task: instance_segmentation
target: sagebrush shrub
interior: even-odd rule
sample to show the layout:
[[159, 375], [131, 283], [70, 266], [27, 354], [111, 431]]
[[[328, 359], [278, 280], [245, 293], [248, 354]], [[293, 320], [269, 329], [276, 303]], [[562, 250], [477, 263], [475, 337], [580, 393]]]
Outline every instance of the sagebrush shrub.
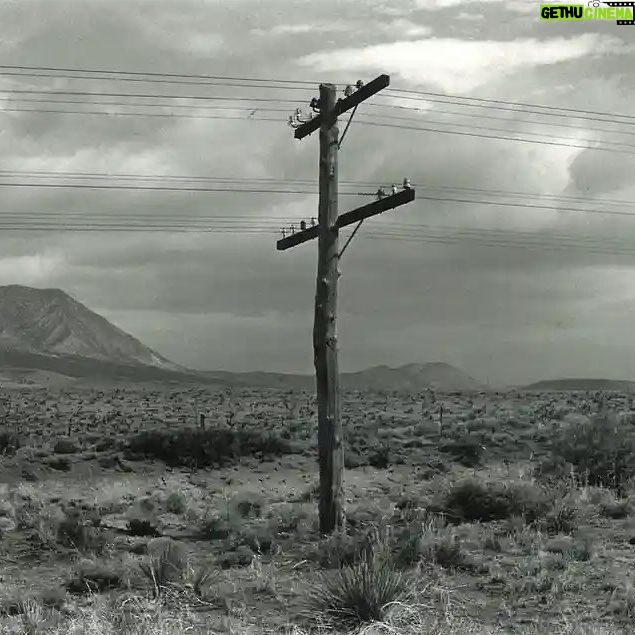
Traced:
[[544, 492], [536, 485], [528, 483], [503, 483], [496, 481], [481, 481], [470, 477], [454, 484], [446, 495], [443, 505], [449, 518], [456, 522], [468, 522], [479, 521], [483, 522], [506, 519], [512, 516], [522, 516], [527, 523], [534, 521], [548, 510], [548, 499]]
[[579, 474], [584, 474], [590, 485], [616, 488], [620, 493], [627, 480], [635, 475], [635, 430], [613, 413], [596, 414], [589, 420], [566, 424], [552, 439], [552, 461], [557, 465], [568, 463], [574, 466]]
[[143, 456], [161, 460], [170, 466], [197, 466], [201, 467], [217, 464], [222, 465], [242, 456], [252, 456], [258, 454], [264, 456], [276, 456], [292, 453], [292, 448], [289, 442], [271, 433], [267, 434], [248, 430], [218, 429], [149, 430], [140, 432], [129, 439], [126, 451], [126, 456]]
[[97, 592], [102, 592], [111, 589], [121, 588], [125, 586], [123, 570], [110, 563], [102, 563], [90, 561], [84, 561], [78, 565], [73, 575], [67, 584], [67, 589], [74, 593], [85, 593], [89, 594]]
[[556, 501], [551, 508], [546, 514], [544, 519], [540, 522], [547, 534], [570, 534], [577, 528], [579, 519], [579, 512], [575, 505], [566, 501]]
[[185, 496], [182, 492], [171, 492], [168, 496], [166, 500], [166, 510], [171, 513], [177, 514], [183, 514], [187, 509], [187, 502]]
[[141, 537], [146, 536], [159, 536], [159, 533], [155, 523], [151, 520], [140, 518], [132, 518], [127, 521], [127, 530], [129, 535]]
[[21, 441], [19, 435], [15, 431], [3, 430], [0, 433], [0, 455], [6, 455], [10, 456], [15, 454], [17, 450], [21, 447]]
[[484, 450], [481, 442], [474, 436], [466, 432], [456, 438], [446, 441], [439, 446], [439, 450], [444, 453], [449, 454], [457, 462], [466, 467], [478, 467], [481, 463]]

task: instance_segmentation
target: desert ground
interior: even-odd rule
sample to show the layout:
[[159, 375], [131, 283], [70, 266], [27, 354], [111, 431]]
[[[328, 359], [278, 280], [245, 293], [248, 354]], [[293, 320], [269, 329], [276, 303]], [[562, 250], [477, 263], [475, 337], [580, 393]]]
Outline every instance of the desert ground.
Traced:
[[635, 540], [635, 415], [632, 395], [616, 393], [434, 393], [344, 393], [346, 531], [325, 538], [318, 531], [317, 415], [314, 395], [300, 392], [171, 386], [33, 387], [15, 383], [0, 390], [0, 633], [61, 633], [296, 633], [438, 634], [481, 633], [631, 633], [635, 628], [634, 548]]

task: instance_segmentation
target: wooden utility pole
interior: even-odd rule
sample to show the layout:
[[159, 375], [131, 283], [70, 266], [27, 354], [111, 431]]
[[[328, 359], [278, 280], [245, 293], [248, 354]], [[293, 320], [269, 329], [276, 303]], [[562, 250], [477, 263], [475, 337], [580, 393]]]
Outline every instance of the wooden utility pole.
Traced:
[[277, 242], [277, 250], [285, 250], [313, 239], [318, 238], [318, 265], [316, 286], [313, 340], [318, 412], [318, 431], [320, 486], [319, 519], [320, 532], [327, 535], [344, 526], [343, 487], [344, 456], [340, 407], [336, 320], [338, 279], [340, 275], [339, 262], [347, 243], [340, 252], [338, 242], [339, 229], [357, 222], [355, 233], [365, 219], [414, 200], [414, 190], [408, 186], [390, 196], [379, 196], [379, 200], [338, 216], [338, 136], [337, 117], [389, 85], [389, 76], [382, 75], [366, 85], [358, 83], [358, 90], [350, 93], [343, 99], [336, 100], [336, 87], [331, 84], [320, 84], [320, 97], [317, 101], [318, 115], [296, 127], [295, 138], [301, 139], [319, 129], [320, 148], [319, 159], [319, 196], [318, 225], [309, 227], [302, 223], [300, 232], [287, 235], [283, 232], [283, 238]]
[[338, 199], [337, 195], [338, 185], [337, 163], [338, 153], [338, 130], [335, 112], [336, 88], [333, 84], [322, 84], [320, 88], [319, 181], [318, 238], [318, 260], [313, 337], [314, 358], [318, 407], [318, 432], [320, 487], [319, 518], [320, 530], [325, 534], [343, 525], [343, 458], [342, 429], [339, 410], [339, 383], [336, 324], [338, 268]]

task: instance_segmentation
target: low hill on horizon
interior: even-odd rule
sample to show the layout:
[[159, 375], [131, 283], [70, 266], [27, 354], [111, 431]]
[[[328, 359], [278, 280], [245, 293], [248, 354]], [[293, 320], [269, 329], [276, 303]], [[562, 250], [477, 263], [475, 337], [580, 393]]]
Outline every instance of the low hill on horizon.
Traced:
[[486, 390], [487, 386], [479, 382], [463, 371], [449, 364], [441, 362], [430, 362], [421, 364], [413, 363], [394, 368], [383, 365], [352, 373], [345, 373], [341, 375], [343, 387], [355, 390], [374, 390], [417, 391], [427, 389], [434, 389], [442, 392], [463, 391], [473, 391]]
[[520, 387], [521, 390], [528, 391], [613, 391], [626, 392], [635, 391], [635, 381], [623, 380], [617, 380], [597, 378], [560, 378], [562, 379], [543, 380]]
[[[313, 374], [302, 375], [265, 372], [237, 372], [192, 370], [171, 362], [59, 289], [40, 289], [19, 285], [0, 286], [0, 371], [0, 383], [28, 382], [28, 377], [44, 377], [56, 382], [80, 380], [135, 382], [174, 382], [303, 390], [315, 390], [315, 378]], [[429, 389], [448, 392], [486, 390], [486, 386], [458, 368], [442, 362], [408, 364], [395, 368], [382, 365], [359, 371], [340, 374], [342, 388], [346, 390], [365, 390], [414, 392]]]
[[[488, 390], [487, 386], [479, 382], [463, 371], [446, 363], [438, 362], [420, 364], [413, 363], [394, 368], [382, 365], [359, 371], [340, 373], [340, 384], [344, 390], [367, 390], [415, 392], [428, 389], [450, 392], [455, 391], [473, 391]], [[222, 371], [207, 371], [202, 374], [215, 379], [241, 383], [248, 382], [249, 385], [285, 388], [306, 389], [315, 389], [315, 375], [288, 374], [261, 372], [247, 372], [243, 373]]]

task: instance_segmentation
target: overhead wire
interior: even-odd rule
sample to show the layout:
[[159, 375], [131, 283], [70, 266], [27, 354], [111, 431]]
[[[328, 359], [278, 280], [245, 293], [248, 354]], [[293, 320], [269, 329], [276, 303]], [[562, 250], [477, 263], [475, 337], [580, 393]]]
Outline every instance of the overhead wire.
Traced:
[[[536, 104], [495, 99], [465, 96], [443, 93], [427, 91], [388, 88], [385, 92], [390, 93], [396, 93], [402, 95], [401, 99], [410, 99], [419, 100], [428, 96], [448, 98], [449, 99], [459, 99], [472, 102], [484, 102], [488, 104], [502, 104], [523, 107], [539, 108], [551, 111], [555, 110], [582, 115], [594, 114], [609, 117], [617, 117], [635, 120], [635, 115], [612, 113], [583, 109]], [[417, 95], [417, 97], [412, 97], [408, 95]]]
[[98, 69], [48, 67], [44, 66], [6, 65], [0, 65], [0, 69], [5, 70], [51, 71], [52, 72], [56, 71], [70, 73], [74, 73], [78, 72], [104, 75], [109, 74], [119, 74], [137, 76], [160, 77], [201, 79], [209, 80], [211, 79], [237, 81], [274, 82], [288, 84], [305, 84], [315, 87], [319, 81], [279, 79], [250, 78], [231, 76], [227, 76], [200, 74], [183, 74], [160, 72], [152, 72], [130, 71]]
[[[631, 145], [605, 141], [604, 144], [611, 143], [613, 147], [606, 147], [598, 145], [583, 145], [544, 140], [526, 139], [522, 138], [452, 130], [446, 130], [417, 126], [410, 126], [361, 120], [360, 125], [427, 132], [432, 132], [465, 136], [488, 139], [504, 140], [561, 147], [569, 147], [582, 149], [615, 152], [630, 155], [635, 153], [620, 148], [623, 146], [628, 147], [635, 147]], [[87, 111], [47, 109], [0, 108], [0, 114], [7, 112], [38, 113], [76, 115], [98, 115], [118, 117], [146, 117], [196, 119], [212, 119], [234, 121], [250, 121], [284, 123], [284, 119], [261, 117], [254, 118], [236, 117], [231, 117], [224, 115], [186, 115], [178, 113], [156, 113], [93, 111]], [[518, 131], [515, 134], [535, 134]], [[569, 139], [569, 137], [561, 137], [561, 139]], [[500, 132], [509, 132], [504, 129]]]
[[500, 140], [507, 140], [533, 144], [576, 148], [588, 150], [593, 150], [613, 152], [630, 155], [635, 153], [617, 148], [610, 148], [599, 146], [593, 146], [565, 143], [545, 140], [525, 139], [517, 137], [513, 137], [469, 132], [465, 131], [447, 130], [418, 126], [408, 126], [404, 125], [363, 121], [358, 121], [360, 125], [370, 126], [384, 128], [409, 130], [414, 131], [422, 131], [471, 137]]
[[[460, 242], [465, 242], [485, 247], [537, 249], [542, 250], [567, 250], [581, 252], [588, 254], [616, 256], [635, 256], [635, 248], [624, 247], [600, 241], [577, 244], [571, 241], [555, 240], [537, 236], [535, 240], [513, 237], [514, 232], [510, 232], [511, 238], [478, 229], [470, 230], [463, 229], [448, 233], [441, 234], [430, 231], [423, 233], [410, 233], [370, 231], [360, 237], [364, 239], [388, 240], [400, 242], [450, 244]], [[0, 224], [0, 229], [8, 231], [46, 231], [49, 235], [51, 231], [70, 232], [140, 232], [144, 233], [161, 232], [177, 233], [224, 234], [230, 233], [235, 235], [260, 234], [274, 235], [280, 233], [264, 227], [244, 227], [238, 231], [234, 228], [220, 227], [175, 227], [171, 225], [159, 225], [155, 226], [122, 224], [122, 225], [73, 224], [55, 225], [50, 223], [26, 224]]]
[[[316, 186], [315, 178], [250, 177], [239, 175], [226, 176], [170, 174], [160, 173], [151, 174], [145, 173], [100, 172], [33, 170], [9, 170], [0, 168], [0, 178], [10, 177], [31, 178], [81, 179], [132, 180], [199, 181], [206, 181], [228, 183], [234, 185], [238, 183], [257, 183], [299, 185]], [[477, 192], [497, 196], [516, 196], [567, 200], [614, 205], [623, 205], [635, 207], [635, 201], [622, 199], [610, 199], [526, 191], [508, 190], [497, 188], [481, 188], [439, 184], [435, 185], [413, 178], [411, 182], [413, 187], [428, 190]], [[339, 185], [345, 187], [377, 187], [378, 181], [373, 181], [338, 179]], [[391, 183], [391, 179], [380, 182], [383, 187]]]
[[[125, 185], [108, 185], [61, 183], [27, 183], [23, 182], [13, 183], [0, 182], [0, 187], [33, 188], [74, 189], [119, 190], [128, 190], [176, 192], [217, 192], [237, 194], [239, 193], [258, 194], [264, 193], [277, 194], [318, 194], [318, 190], [294, 190], [255, 188], [215, 187], [202, 188], [184, 187]], [[374, 196], [374, 192], [340, 192], [340, 195], [349, 196]]]
[[[473, 98], [420, 91], [407, 91], [396, 89], [389, 89], [386, 94], [391, 97], [396, 93], [401, 100], [414, 100], [447, 103], [454, 105], [505, 110], [516, 113], [521, 112], [543, 116], [544, 115], [563, 118], [575, 113], [575, 119], [591, 120], [620, 125], [633, 125], [635, 121], [611, 121], [605, 117], [611, 117], [620, 119], [635, 120], [635, 116], [557, 107], [482, 98]], [[477, 239], [490, 246], [509, 246], [517, 243], [527, 247], [536, 246], [528, 232], [514, 232], [517, 237], [513, 240], [508, 231], [504, 243], [500, 243], [504, 230], [494, 230], [455, 228], [452, 236], [444, 235], [433, 235], [429, 232], [440, 231], [439, 227], [427, 227], [427, 235], [415, 233], [423, 230], [424, 226], [408, 228], [409, 233], [402, 233], [406, 230], [393, 223], [393, 232], [368, 232], [364, 238], [418, 241], [423, 242]], [[122, 77], [105, 77], [116, 73], [135, 77], [140, 81], [144, 81], [141, 77], [188, 78], [207, 80], [203, 85], [210, 86], [229, 86], [229, 81], [246, 82], [262, 82], [259, 86], [236, 84], [241, 88], [257, 88], [294, 89], [309, 90], [300, 87], [299, 84], [316, 85], [307, 81], [297, 82], [290, 80], [266, 80], [254, 78], [223, 77], [219, 76], [151, 73], [141, 73], [122, 71], [110, 71], [90, 69], [61, 69], [50, 67], [30, 67], [0, 66], [13, 76], [28, 75], [5, 69], [38, 69], [44, 71], [55, 71], [76, 72], [99, 74], [99, 77], [66, 77], [66, 79], [100, 80], [102, 79], [128, 81]], [[114, 97], [189, 100], [212, 101], [220, 100], [231, 101], [242, 101], [262, 103], [306, 103], [299, 100], [207, 95], [186, 96], [182, 95], [162, 95], [114, 93], [104, 93], [59, 91], [7, 90], [2, 93]], [[302, 190], [277, 190], [261, 188], [236, 189], [232, 188], [176, 188], [160, 186], [101, 185], [49, 183], [45, 184], [0, 183], [0, 186], [29, 187], [67, 187], [87, 189], [131, 189], [173, 191], [234, 192], [302, 194], [315, 193]], [[453, 130], [446, 130], [362, 121], [361, 124], [389, 128], [415, 130], [453, 134], [484, 138], [500, 139], [549, 145], [555, 145], [621, 152], [617, 148], [558, 143], [553, 141], [535, 140], [464, 132]], [[467, 199], [432, 197], [423, 195], [418, 198], [443, 202], [489, 205], [502, 205], [510, 207], [519, 207], [554, 210], [554, 207], [502, 201], [467, 200]], [[189, 117], [181, 113], [177, 115], [162, 113], [127, 113], [18, 109], [4, 108], [5, 112], [54, 112], [62, 114], [104, 114], [118, 116], [174, 116]], [[270, 231], [259, 225], [240, 225], [237, 218], [228, 224], [217, 224], [208, 231], [233, 231], [238, 228], [241, 232], [257, 232]], [[135, 107], [142, 108], [199, 108], [195, 106], [179, 104], [158, 104], [118, 103], [107, 102], [92, 105]], [[156, 224], [151, 230], [164, 231], [173, 231], [179, 224], [197, 222], [201, 223], [208, 222], [201, 219], [190, 219], [178, 218], [171, 221], [162, 219], [163, 225]], [[64, 225], [53, 224], [56, 228], [63, 227], [71, 231], [102, 231], [103, 227], [96, 225], [96, 219], [81, 225]], [[592, 209], [577, 209], [560, 207], [554, 211], [614, 214], [629, 216], [634, 215], [625, 211]], [[522, 122], [489, 116], [446, 112], [445, 114], [488, 118], [511, 123], [522, 123], [557, 126], [561, 124], [545, 124], [545, 122]], [[118, 225], [116, 230], [110, 226], [107, 231], [148, 231], [148, 225], [138, 226], [129, 224], [134, 218], [128, 217], [128, 226]], [[519, 135], [548, 136], [529, 132], [503, 130], [494, 128], [478, 127], [476, 129], [503, 132], [512, 132]], [[585, 247], [606, 245], [591, 243], [591, 238], [560, 237], [561, 239], [586, 241]], [[379, 104], [370, 104], [375, 107], [401, 108], [420, 111], [420, 108], [408, 108], [394, 104]], [[3, 228], [11, 229], [9, 223], [14, 221], [13, 228], [25, 229], [10, 218], [5, 216]], [[195, 115], [191, 118], [245, 119], [240, 117], [212, 116], [203, 117]], [[525, 195], [518, 193], [491, 190], [490, 194], [496, 195]], [[441, 122], [427, 122], [447, 126], [465, 127], [465, 124]], [[604, 141], [601, 143], [624, 147], [635, 147], [628, 144]], [[199, 227], [180, 227], [186, 231], [207, 231]], [[264, 112], [285, 112], [280, 110], [258, 108]], [[581, 198], [560, 196], [559, 199], [585, 200]], [[629, 201], [615, 201], [611, 204], [627, 205]], [[258, 117], [257, 121], [280, 121], [277, 119], [266, 119]], [[161, 81], [161, 83], [193, 83], [178, 81]], [[217, 110], [240, 110], [237, 108], [221, 107]], [[539, 194], [535, 196], [550, 197], [556, 199], [556, 195]], [[48, 100], [49, 104], [62, 103], [62, 100]], [[19, 100], [7, 97], [6, 101], [10, 100], [27, 102], [36, 100]], [[486, 188], [462, 188], [466, 190], [479, 191]], [[51, 76], [40, 73], [31, 75], [48, 78]], [[546, 243], [541, 236], [541, 244], [554, 246], [553, 242]], [[582, 139], [590, 143], [597, 143], [598, 140]], [[446, 187], [446, 189], [461, 191], [461, 188]], [[91, 105], [90, 102], [82, 101], [77, 104]], [[40, 221], [39, 227], [47, 227], [50, 231], [50, 224], [43, 226]], [[341, 193], [351, 195], [363, 195], [360, 193]], [[286, 86], [273, 86], [273, 82], [278, 83]], [[614, 133], [605, 129], [597, 132]], [[626, 249], [615, 244], [615, 249]], [[211, 80], [218, 80], [218, 83], [207, 83]], [[562, 124], [562, 128], [575, 126]], [[561, 137], [562, 140], [573, 139], [569, 137]], [[559, 111], [570, 115], [555, 114]], [[157, 176], [157, 180], [167, 177]], [[443, 185], [433, 189], [443, 189]], [[441, 102], [436, 98], [447, 99]], [[209, 106], [200, 108], [213, 109]], [[527, 108], [540, 109], [531, 111]], [[62, 77], [60, 74], [52, 77]], [[140, 177], [147, 180], [147, 176]], [[197, 177], [190, 177], [190, 181]], [[31, 220], [36, 220], [34, 215]], [[408, 118], [397, 118], [403, 120]]]
[[[29, 77], [59, 79], [71, 79], [93, 81], [100, 81], [109, 80], [119, 82], [152, 83], [197, 86], [222, 87], [257, 88], [268, 89], [299, 90], [307, 92], [312, 90], [311, 86], [278, 85], [280, 82], [266, 84], [260, 83], [251, 83], [247, 84], [228, 81], [206, 81], [208, 82], [171, 79], [156, 79], [132, 77], [76, 76], [78, 75], [58, 74], [27, 73], [4, 71], [0, 71], [0, 76], [7, 76], [16, 78], [23, 77]], [[244, 80], [249, 82], [262, 81], [260, 80]]]
[[[272, 84], [283, 84], [285, 89], [306, 86], [306, 91], [319, 85], [319, 80], [310, 81], [302, 79], [270, 78], [261, 78], [215, 75], [131, 71], [100, 69], [15, 65], [0, 65], [0, 75], [12, 73], [26, 76], [77, 79], [122, 80], [124, 76], [131, 76], [142, 81], [153, 81], [157, 78], [184, 79], [194, 79], [220, 82], [219, 86], [224, 82], [257, 82], [268, 89]], [[410, 89], [388, 88], [382, 94], [408, 100], [427, 101], [431, 98], [442, 98], [448, 100], [460, 100], [459, 104], [479, 103], [512, 106], [516, 108], [538, 108], [542, 111], [559, 111], [586, 117], [591, 114], [607, 117], [614, 117], [635, 120], [635, 115], [608, 112], [514, 101]], [[78, 77], [76, 73], [91, 74], [96, 77]], [[54, 75], [42, 75], [43, 71]]]
[[[570, 137], [562, 137], [554, 136], [549, 133], [539, 133], [528, 131], [507, 129], [492, 127], [458, 123], [454, 122], [447, 122], [436, 120], [426, 119], [422, 123], [457, 127], [462, 128], [467, 128], [471, 130], [482, 130], [498, 132], [507, 132], [522, 135], [541, 137], [548, 137], [552, 139], [577, 141], [581, 142], [594, 143], [598, 140], [593, 139]], [[635, 144], [630, 144], [612, 141], [602, 141], [602, 143], [614, 146], [619, 146], [635, 148]], [[418, 123], [417, 119], [399, 117], [401, 118], [390, 117], [386, 115], [385, 118], [410, 121], [414, 123]], [[376, 117], [379, 115], [359, 115], [362, 117]]]

